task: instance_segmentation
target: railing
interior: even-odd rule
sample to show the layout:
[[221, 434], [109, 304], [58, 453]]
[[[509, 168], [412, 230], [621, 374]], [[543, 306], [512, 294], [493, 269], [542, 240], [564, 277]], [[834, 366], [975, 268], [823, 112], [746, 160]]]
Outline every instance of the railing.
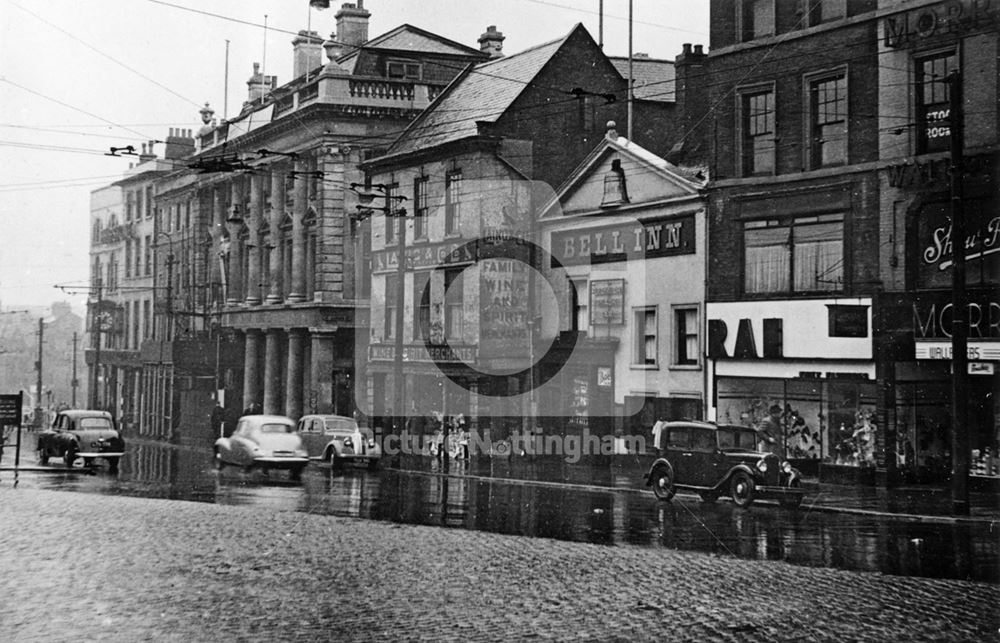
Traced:
[[414, 84], [410, 82], [400, 82], [377, 79], [358, 79], [350, 78], [349, 83], [349, 96], [357, 98], [368, 98], [413, 101], [415, 96]]

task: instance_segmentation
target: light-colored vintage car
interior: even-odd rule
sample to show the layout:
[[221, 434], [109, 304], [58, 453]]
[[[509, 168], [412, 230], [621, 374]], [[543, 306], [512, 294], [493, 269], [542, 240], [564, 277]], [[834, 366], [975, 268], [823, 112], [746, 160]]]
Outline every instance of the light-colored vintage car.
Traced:
[[116, 472], [120, 458], [124, 455], [125, 444], [110, 413], [97, 410], [65, 410], [58, 413], [51, 428], [40, 432], [37, 439], [38, 461], [42, 464], [47, 464], [50, 458], [61, 458], [67, 467], [71, 467], [76, 459], [81, 458], [86, 466], [91, 466], [96, 458], [102, 458], [107, 461], [110, 471]]
[[215, 465], [220, 469], [228, 464], [242, 467], [248, 471], [256, 467], [266, 472], [272, 469], [288, 469], [293, 480], [299, 478], [309, 462], [309, 458], [301, 438], [297, 432], [295, 422], [288, 417], [273, 415], [248, 415], [240, 418], [232, 435], [217, 439], [214, 446]]
[[338, 467], [347, 462], [364, 462], [370, 470], [376, 468], [382, 453], [375, 439], [367, 429], [362, 429], [353, 418], [339, 415], [306, 415], [299, 420], [297, 428], [311, 459], [329, 463], [334, 467]]

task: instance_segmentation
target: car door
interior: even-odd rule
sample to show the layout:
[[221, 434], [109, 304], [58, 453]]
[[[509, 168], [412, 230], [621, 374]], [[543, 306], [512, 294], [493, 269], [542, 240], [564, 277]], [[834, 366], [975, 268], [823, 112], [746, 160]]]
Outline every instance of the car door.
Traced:
[[322, 419], [307, 416], [299, 420], [297, 427], [297, 431], [310, 458], [317, 458], [322, 456], [324, 446], [322, 430]]
[[691, 485], [690, 478], [690, 462], [692, 455], [690, 448], [690, 427], [685, 425], [670, 426], [666, 429], [664, 439], [664, 454], [670, 463], [674, 471], [674, 484]]
[[690, 455], [687, 459], [687, 464], [690, 468], [689, 475], [693, 485], [708, 487], [715, 486], [718, 480], [719, 452], [717, 445], [715, 429], [707, 427], [692, 427], [690, 438]]

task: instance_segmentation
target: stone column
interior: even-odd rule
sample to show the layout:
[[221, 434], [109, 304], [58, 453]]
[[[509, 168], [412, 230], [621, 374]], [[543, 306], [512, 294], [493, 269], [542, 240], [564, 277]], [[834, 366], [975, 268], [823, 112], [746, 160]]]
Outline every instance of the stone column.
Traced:
[[286, 381], [285, 415], [295, 420], [302, 416], [303, 402], [303, 374], [304, 362], [303, 357], [306, 332], [304, 329], [293, 329], [288, 332], [288, 357]]
[[263, 410], [265, 414], [282, 414], [280, 406], [281, 400], [281, 366], [280, 362], [281, 354], [281, 330], [273, 328], [266, 330], [265, 352], [264, 395]]
[[244, 380], [243, 385], [244, 407], [248, 407], [255, 403], [259, 404], [261, 400], [259, 364], [260, 360], [262, 338], [259, 329], [248, 329], [245, 334]]
[[[228, 222], [230, 246], [229, 269], [229, 285], [226, 297], [226, 306], [237, 306], [243, 299], [242, 243], [239, 237], [242, 225], [241, 221]], [[231, 181], [231, 188], [230, 211], [227, 216], [231, 215], [235, 206], [243, 204], [242, 187], [238, 181]]]
[[294, 195], [292, 219], [293, 220], [292, 239], [291, 284], [288, 299], [293, 302], [301, 302], [312, 298], [312, 293], [305, 293], [306, 279], [305, 271], [306, 233], [304, 222], [308, 207], [308, 178], [301, 173], [308, 171], [308, 167], [304, 161], [295, 161], [296, 174], [294, 178]]
[[323, 414], [333, 413], [333, 369], [335, 349], [334, 341], [336, 328], [324, 328], [323, 332], [312, 332], [311, 337], [311, 349], [310, 378], [312, 390], [316, 400], [316, 413]]
[[268, 284], [268, 292], [265, 303], [270, 304], [282, 302], [281, 283], [282, 262], [280, 260], [280, 227], [285, 205], [284, 187], [285, 173], [277, 169], [272, 169], [271, 176], [271, 205], [269, 221], [270, 227], [270, 247], [266, 251], [270, 253]]
[[261, 284], [262, 280], [261, 269], [261, 243], [259, 231], [263, 217], [263, 177], [254, 173], [250, 178], [250, 211], [248, 220], [249, 236], [249, 244], [245, 251], [250, 253], [248, 267], [246, 305], [261, 305]]

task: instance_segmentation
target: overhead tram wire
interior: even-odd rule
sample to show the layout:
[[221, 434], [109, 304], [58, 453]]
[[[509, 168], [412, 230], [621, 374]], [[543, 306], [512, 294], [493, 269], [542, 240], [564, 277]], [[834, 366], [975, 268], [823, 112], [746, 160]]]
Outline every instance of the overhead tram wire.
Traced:
[[153, 79], [112, 56], [104, 52], [76, 36], [72, 33], [56, 25], [26, 8], [11, 0], [5, 0], [10, 4], [34, 17], [44, 23], [83, 45], [89, 49], [153, 84], [181, 99], [190, 103], [200, 108], [202, 104], [180, 94], [169, 87]]

